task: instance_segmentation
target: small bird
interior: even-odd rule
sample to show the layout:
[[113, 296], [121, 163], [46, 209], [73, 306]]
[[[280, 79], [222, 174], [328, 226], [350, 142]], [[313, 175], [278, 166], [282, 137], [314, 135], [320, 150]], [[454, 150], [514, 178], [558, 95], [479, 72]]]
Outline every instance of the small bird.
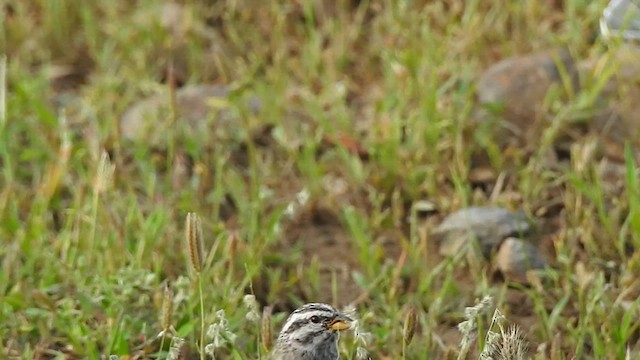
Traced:
[[278, 337], [274, 354], [275, 360], [339, 360], [338, 344], [339, 332], [349, 329], [355, 321], [351, 318], [329, 305], [320, 303], [309, 303], [295, 310], [287, 319]]

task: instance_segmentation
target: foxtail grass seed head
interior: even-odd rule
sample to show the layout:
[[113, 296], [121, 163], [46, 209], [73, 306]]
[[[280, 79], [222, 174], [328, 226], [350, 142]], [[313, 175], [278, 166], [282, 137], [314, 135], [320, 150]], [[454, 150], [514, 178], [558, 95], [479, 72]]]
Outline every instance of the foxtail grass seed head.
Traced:
[[167, 281], [164, 286], [163, 299], [162, 312], [162, 316], [161, 320], [162, 330], [166, 332], [171, 327], [171, 323], [173, 312], [173, 308], [174, 294], [170, 284]]
[[415, 334], [417, 327], [417, 317], [418, 315], [416, 307], [411, 304], [407, 309], [405, 316], [403, 330], [403, 339], [406, 345], [410, 344]]
[[524, 360], [527, 355], [528, 345], [522, 334], [517, 326], [511, 326], [505, 330], [501, 324], [500, 326], [500, 333], [489, 331], [485, 345], [485, 347], [480, 355], [480, 359], [503, 360]]
[[520, 330], [520, 328], [512, 324], [506, 331], [502, 331], [502, 338], [501, 351], [502, 359], [507, 359], [522, 360], [526, 358], [528, 350], [528, 344]]
[[200, 220], [196, 213], [191, 212], [187, 214], [185, 229], [190, 261], [193, 269], [196, 273], [200, 273], [202, 271], [203, 263], [203, 241], [202, 230]]
[[261, 339], [263, 347], [267, 350], [270, 350], [272, 347], [272, 341], [273, 341], [271, 320], [272, 314], [272, 310], [273, 310], [271, 306], [265, 306], [262, 313], [261, 326]]
[[111, 183], [112, 178], [115, 170], [115, 166], [111, 164], [109, 156], [107, 152], [103, 151], [101, 155], [94, 184], [94, 194], [100, 194], [107, 190]]

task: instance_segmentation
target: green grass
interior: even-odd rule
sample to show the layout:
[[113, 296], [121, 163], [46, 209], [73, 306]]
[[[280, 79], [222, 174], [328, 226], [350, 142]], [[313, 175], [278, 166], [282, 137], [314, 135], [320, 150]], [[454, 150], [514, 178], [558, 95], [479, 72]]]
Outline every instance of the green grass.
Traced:
[[[332, 226], [346, 233], [352, 263], [347, 275], [361, 289], [357, 311], [372, 339], [365, 348], [377, 358], [437, 359], [456, 358], [460, 339], [455, 325], [464, 320], [464, 308], [490, 294], [507, 319], [520, 325], [530, 344], [530, 356], [540, 359], [617, 359], [640, 354], [637, 274], [640, 269], [640, 196], [633, 145], [620, 154], [623, 176], [614, 187], [595, 171], [603, 155], [601, 138], [593, 131], [572, 137], [571, 159], [550, 166], [546, 156], [562, 135], [573, 134], [593, 117], [605, 79], [616, 71], [602, 40], [589, 41], [606, 1], [567, 0], [563, 2], [513, 1], [354, 1], [320, 2], [180, 1], [181, 19], [171, 27], [161, 23], [162, 1], [136, 1], [9, 0], [3, 3], [0, 53], [6, 55], [6, 117], [0, 121], [0, 358], [92, 358], [141, 354], [165, 358], [169, 338], [159, 350], [164, 282], [170, 280], [174, 293], [173, 328], [194, 352], [200, 342], [202, 319], [207, 326], [222, 321], [216, 313], [224, 309], [226, 342], [215, 358], [264, 359], [260, 324], [247, 321], [243, 296], [255, 292], [263, 305], [276, 305], [272, 330], [276, 332], [288, 309], [329, 289], [339, 297], [344, 274], [336, 269], [327, 277], [318, 258], [301, 267], [304, 251], [286, 242], [292, 226], [286, 208], [304, 190], [310, 199], [295, 206], [300, 217], [319, 206], [338, 220]], [[474, 123], [475, 79], [481, 71], [502, 58], [565, 45], [577, 58], [602, 58], [601, 77], [589, 80], [580, 91], [565, 97], [550, 92], [543, 108], [554, 122], [537, 138], [528, 138], [521, 148], [504, 150], [496, 127]], [[487, 263], [466, 258], [442, 259], [428, 233], [443, 216], [463, 206], [487, 204], [521, 207], [547, 229], [539, 232], [555, 257], [553, 266], [528, 287], [494, 279]], [[224, 83], [235, 90], [225, 103], [237, 114], [223, 134], [190, 134], [184, 131], [170, 99], [173, 89], [165, 80], [168, 66], [174, 64], [181, 84]], [[168, 124], [162, 145], [122, 139], [117, 121], [131, 103], [152, 94], [166, 94], [168, 112], [159, 121]], [[190, 277], [183, 223], [188, 212], [197, 212], [202, 220], [206, 256], [200, 277]], [[493, 195], [469, 182], [474, 156], [485, 156], [492, 172], [505, 174], [504, 190]], [[418, 310], [419, 331], [404, 351], [402, 324], [408, 304], [414, 304]], [[438, 208], [439, 216], [421, 217], [412, 205], [425, 199]], [[67, 71], [81, 80], [63, 94], [58, 74]], [[367, 151], [364, 159], [335, 140], [347, 137]], [[347, 335], [343, 351], [351, 356], [362, 343]], [[262, 111], [253, 114], [245, 104], [250, 95], [261, 99]], [[258, 133], [268, 123], [274, 136], [264, 146]], [[561, 210], [535, 215], [549, 204], [559, 204]], [[187, 159], [187, 176], [178, 175], [182, 159]], [[487, 329], [492, 318], [483, 316], [478, 329]], [[383, 247], [383, 237], [390, 237], [394, 252]], [[589, 153], [590, 140], [596, 143], [595, 153]]]

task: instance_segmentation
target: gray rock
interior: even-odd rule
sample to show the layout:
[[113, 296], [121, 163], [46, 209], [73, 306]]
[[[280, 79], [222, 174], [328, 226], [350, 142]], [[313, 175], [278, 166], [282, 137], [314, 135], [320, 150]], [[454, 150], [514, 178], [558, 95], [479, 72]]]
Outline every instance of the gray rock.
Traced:
[[619, 116], [619, 122], [613, 125], [613, 130], [609, 121], [609, 128], [603, 127], [611, 136], [615, 140], [622, 146], [625, 141], [629, 141], [633, 144], [638, 145], [638, 135], [640, 135], [640, 103], [638, 100], [640, 97], [640, 47], [636, 48], [628, 47], [622, 47], [615, 52], [615, 64], [617, 67], [617, 71], [610, 80], [608, 85], [611, 89], [609, 93], [603, 92], [605, 96], [609, 96], [612, 101], [610, 105], [614, 112]]
[[447, 256], [456, 255], [476, 239], [482, 254], [487, 258], [499, 245], [505, 239], [512, 236], [522, 236], [530, 230], [530, 225], [521, 211], [515, 213], [500, 207], [470, 207], [450, 214], [437, 228], [433, 234], [440, 239], [440, 254]]
[[600, 30], [602, 35], [608, 39], [617, 38], [618, 36], [627, 41], [636, 41], [640, 40], [640, 2], [629, 0], [612, 0], [605, 9], [600, 20]]
[[477, 98], [482, 105], [499, 104], [503, 110], [502, 115], [507, 122], [503, 126], [517, 135], [526, 136], [527, 131], [542, 114], [543, 104], [548, 91], [553, 85], [560, 86], [562, 82], [561, 72], [566, 72], [571, 78], [573, 87], [578, 88], [578, 73], [573, 60], [568, 51], [562, 49], [508, 58], [493, 65], [480, 76], [477, 82]]
[[527, 271], [541, 269], [547, 267], [547, 262], [534, 245], [526, 241], [516, 238], [508, 238], [502, 243], [495, 259], [496, 268], [507, 278], [521, 282], [526, 282]]
[[[225, 131], [230, 126], [241, 127], [237, 114], [234, 114], [233, 104], [229, 100], [230, 91], [226, 86], [212, 85], [191, 85], [178, 89], [176, 93], [177, 126], [181, 131], [192, 136], [211, 136], [211, 131]], [[172, 131], [171, 126], [171, 101], [167, 92], [144, 99], [130, 106], [121, 117], [120, 122], [121, 136], [125, 139], [135, 141], [141, 141], [154, 146], [162, 146], [166, 139], [168, 131]], [[260, 101], [256, 98], [249, 98], [249, 109], [255, 112], [260, 110]]]

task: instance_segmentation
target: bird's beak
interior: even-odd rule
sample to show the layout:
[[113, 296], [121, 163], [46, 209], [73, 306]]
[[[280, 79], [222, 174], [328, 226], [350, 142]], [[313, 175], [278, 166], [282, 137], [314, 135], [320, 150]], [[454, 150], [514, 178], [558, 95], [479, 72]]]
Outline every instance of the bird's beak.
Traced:
[[332, 320], [332, 321], [328, 323], [327, 327], [332, 330], [335, 331], [343, 331], [348, 329], [352, 326], [353, 322], [353, 319], [345, 315], [340, 314]]

